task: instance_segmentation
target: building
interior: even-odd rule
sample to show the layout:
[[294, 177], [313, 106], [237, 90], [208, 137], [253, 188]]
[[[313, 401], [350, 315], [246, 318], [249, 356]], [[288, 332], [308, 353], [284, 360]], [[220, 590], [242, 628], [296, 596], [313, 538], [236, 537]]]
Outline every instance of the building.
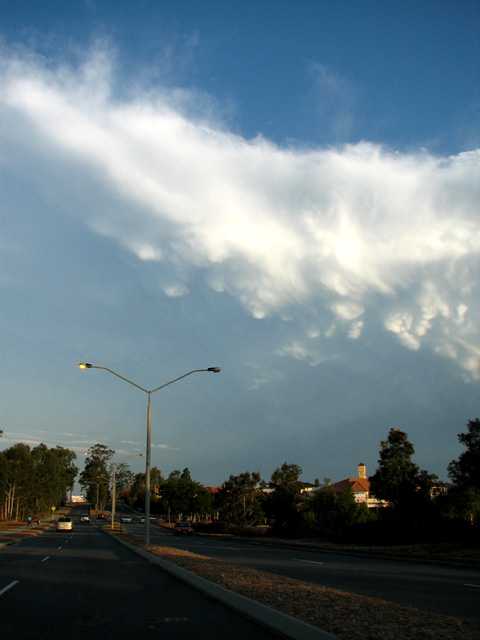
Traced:
[[375, 509], [388, 506], [388, 503], [384, 500], [379, 500], [370, 493], [370, 483], [366, 474], [366, 467], [362, 462], [357, 466], [358, 477], [349, 478], [330, 484], [327, 488], [332, 489], [336, 492], [339, 493], [349, 485], [355, 498], [355, 502], [359, 504], [365, 504], [369, 508], [375, 508]]

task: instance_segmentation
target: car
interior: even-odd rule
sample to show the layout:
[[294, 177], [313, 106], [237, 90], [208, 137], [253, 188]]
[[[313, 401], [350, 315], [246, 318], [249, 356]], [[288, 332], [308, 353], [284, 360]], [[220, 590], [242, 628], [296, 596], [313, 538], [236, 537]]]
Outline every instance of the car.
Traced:
[[121, 522], [124, 523], [132, 523], [132, 517], [128, 515], [123, 515], [121, 519]]
[[71, 518], [67, 516], [62, 516], [57, 520], [56, 527], [57, 531], [72, 530], [73, 530], [73, 523]]
[[140, 524], [144, 524], [145, 522], [145, 516], [141, 516], [139, 520], [140, 522]]
[[101, 513], [97, 515], [97, 519], [103, 519], [101, 520], [105, 519], [105, 515], [102, 513]]
[[193, 530], [189, 523], [185, 521], [181, 521], [183, 522], [179, 522], [175, 523], [173, 531], [174, 535], [185, 535], [189, 536], [193, 535]]
[[80, 517], [80, 522], [90, 522], [90, 518], [88, 514], [82, 514]]

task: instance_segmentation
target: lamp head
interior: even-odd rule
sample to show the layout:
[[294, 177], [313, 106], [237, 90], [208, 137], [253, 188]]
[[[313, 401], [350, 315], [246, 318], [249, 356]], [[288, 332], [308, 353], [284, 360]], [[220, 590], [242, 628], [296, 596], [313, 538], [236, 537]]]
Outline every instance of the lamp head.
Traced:
[[92, 364], [86, 363], [81, 363], [78, 365], [80, 369], [92, 368], [93, 366]]
[[211, 367], [207, 369], [207, 371], [217, 373], [221, 371], [220, 367]]

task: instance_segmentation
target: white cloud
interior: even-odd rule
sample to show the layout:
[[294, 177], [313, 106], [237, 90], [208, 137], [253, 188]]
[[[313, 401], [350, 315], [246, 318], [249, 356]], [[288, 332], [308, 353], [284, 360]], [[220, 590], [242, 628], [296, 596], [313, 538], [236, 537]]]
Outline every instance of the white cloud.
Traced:
[[[256, 319], [276, 315], [291, 320], [300, 318], [307, 323], [321, 313], [318, 327], [305, 334], [331, 337], [345, 324], [347, 337], [358, 339], [373, 322], [393, 333], [409, 350], [425, 346], [456, 361], [472, 376], [480, 377], [480, 357], [475, 346], [478, 342], [478, 283], [477, 270], [480, 241], [478, 214], [478, 150], [447, 158], [393, 152], [366, 142], [335, 149], [281, 149], [263, 139], [246, 140], [201, 117], [188, 117], [174, 106], [169, 92], [145, 93], [126, 103], [111, 98], [111, 66], [106, 53], [99, 53], [78, 70], [60, 68], [52, 72], [32, 61], [12, 59], [3, 62], [0, 95], [1, 134], [7, 144], [22, 148], [25, 133], [16, 126], [22, 121], [28, 129], [28, 150], [46, 163], [63, 165], [65, 182], [54, 187], [66, 194], [75, 191], [79, 174], [102, 190], [109, 206], [72, 207], [68, 214], [80, 216], [96, 232], [112, 239], [149, 266], [148, 277], [157, 281], [156, 290], [173, 297], [187, 295], [192, 274], [201, 270], [209, 286], [237, 298]], [[301, 335], [278, 353], [318, 363]]]
[[162, 450], [175, 451], [180, 450], [176, 447], [173, 447], [169, 445], [161, 444], [151, 444], [151, 448], [153, 449]]
[[398, 335], [402, 343], [408, 348], [417, 350], [420, 346], [420, 342], [411, 331], [413, 323], [413, 315], [407, 312], [401, 312], [391, 316], [385, 320], [385, 325], [388, 330]]

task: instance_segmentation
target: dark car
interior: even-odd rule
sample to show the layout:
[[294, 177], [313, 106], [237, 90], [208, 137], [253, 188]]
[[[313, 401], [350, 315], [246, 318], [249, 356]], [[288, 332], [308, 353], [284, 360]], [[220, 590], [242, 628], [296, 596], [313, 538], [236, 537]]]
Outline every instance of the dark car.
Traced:
[[105, 515], [102, 513], [101, 513], [97, 515], [97, 519], [105, 519]]
[[193, 530], [189, 523], [185, 521], [181, 522], [179, 522], [175, 523], [173, 531], [174, 535], [185, 535], [189, 536], [193, 535]]

